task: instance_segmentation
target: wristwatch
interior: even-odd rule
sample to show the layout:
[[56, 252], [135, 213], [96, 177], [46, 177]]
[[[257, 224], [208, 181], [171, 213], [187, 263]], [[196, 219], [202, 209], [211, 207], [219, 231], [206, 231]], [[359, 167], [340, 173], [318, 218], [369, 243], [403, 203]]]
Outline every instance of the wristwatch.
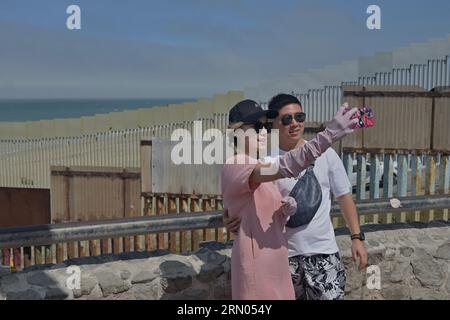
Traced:
[[365, 236], [363, 232], [362, 232], [358, 234], [355, 234], [351, 235], [351, 240], [358, 239], [361, 241], [364, 241], [365, 240]]

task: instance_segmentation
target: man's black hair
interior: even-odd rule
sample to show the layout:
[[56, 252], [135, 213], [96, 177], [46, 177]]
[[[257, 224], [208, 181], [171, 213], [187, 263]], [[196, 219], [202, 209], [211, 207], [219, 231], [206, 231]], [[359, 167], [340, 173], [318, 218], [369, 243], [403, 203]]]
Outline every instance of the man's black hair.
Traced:
[[300, 105], [301, 108], [302, 106], [300, 102], [297, 97], [287, 94], [281, 93], [271, 98], [269, 103], [268, 105], [268, 109], [278, 111], [285, 106], [291, 104], [296, 104]]

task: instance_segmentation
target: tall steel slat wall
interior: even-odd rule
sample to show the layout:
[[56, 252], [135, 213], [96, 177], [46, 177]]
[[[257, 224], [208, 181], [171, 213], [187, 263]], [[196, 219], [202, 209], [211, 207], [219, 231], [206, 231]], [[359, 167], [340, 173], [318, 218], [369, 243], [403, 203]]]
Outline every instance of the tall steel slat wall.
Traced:
[[[20, 140], [0, 141], [0, 153], [1, 161], [0, 186], [42, 187], [47, 189], [50, 184], [48, 171], [50, 165], [99, 165], [133, 167], [139, 167], [138, 142], [141, 138], [149, 139], [147, 129], [136, 129], [137, 139], [130, 139], [134, 129], [125, 130], [91, 135], [82, 137], [56, 138], [50, 138], [43, 143], [39, 140]], [[407, 68], [398, 68], [388, 72], [375, 73], [372, 77], [360, 77], [357, 81], [342, 84], [361, 85], [417, 85], [429, 90], [435, 87], [450, 85], [450, 59], [448, 55], [444, 60], [430, 60], [425, 64], [414, 64]], [[342, 86], [327, 86], [321, 89], [311, 89], [306, 93], [298, 94], [306, 113], [308, 122], [325, 122], [333, 116], [342, 102]], [[152, 132], [151, 137], [162, 137], [168, 128], [160, 125], [152, 126]], [[216, 105], [229, 105], [232, 98], [219, 97], [223, 100]], [[93, 150], [97, 150], [99, 154], [93, 155]], [[175, 128], [176, 124], [171, 124], [170, 128]]]
[[[130, 129], [92, 134], [82, 136], [34, 139], [26, 140], [0, 140], [0, 187], [45, 188], [50, 188], [50, 166], [63, 166], [67, 167], [78, 166], [91, 166], [135, 168], [140, 166], [140, 141], [158, 138], [169, 140], [173, 131], [179, 128], [185, 128], [192, 133], [193, 121], [158, 125], [149, 128]], [[203, 134], [208, 128], [216, 128], [223, 132], [226, 128], [228, 113], [213, 114], [211, 119], [202, 119]], [[170, 157], [170, 151], [163, 156]], [[198, 175], [201, 175], [201, 168], [198, 168]]]
[[[342, 85], [414, 85], [422, 87], [426, 90], [430, 90], [436, 87], [450, 85], [450, 56], [447, 56], [443, 59], [434, 59], [428, 60], [426, 64], [413, 64], [406, 68], [395, 68], [389, 72], [382, 72], [376, 73], [372, 76], [359, 77], [355, 82], [343, 82]], [[322, 89], [311, 89], [306, 93], [295, 94], [300, 100], [307, 115], [307, 120], [313, 122], [324, 122], [330, 120], [335, 113], [342, 102], [342, 86], [326, 86]]]
[[[342, 147], [352, 148], [420, 150], [425, 152], [429, 150], [440, 151], [446, 153], [450, 152], [450, 128], [448, 124], [450, 120], [450, 98], [441, 93], [449, 92], [450, 88], [438, 88], [434, 94], [417, 86], [360, 86], [343, 86], [345, 100], [354, 105], [364, 104], [373, 107], [376, 115], [377, 125], [373, 128], [358, 131], [354, 134], [345, 138], [342, 142]], [[392, 96], [381, 94], [374, 96], [372, 94], [380, 91], [385, 92], [392, 91], [396, 93]], [[363, 99], [361, 95], [353, 95], [355, 91], [362, 93], [363, 88], [366, 93], [373, 92]], [[418, 96], [402, 95], [402, 91], [406, 93], [417, 93]]]
[[[449, 123], [450, 115], [450, 98], [436, 98], [435, 101], [434, 122], [433, 131], [433, 148], [439, 150], [445, 150], [450, 148], [450, 127]], [[444, 91], [449, 92], [450, 88]]]

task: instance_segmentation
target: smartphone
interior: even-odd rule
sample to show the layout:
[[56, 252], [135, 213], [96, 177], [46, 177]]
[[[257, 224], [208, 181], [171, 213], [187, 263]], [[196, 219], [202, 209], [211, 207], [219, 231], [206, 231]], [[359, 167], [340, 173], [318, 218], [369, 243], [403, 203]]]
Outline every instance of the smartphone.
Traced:
[[[356, 114], [351, 119], [358, 118], [359, 122], [353, 127], [354, 129], [361, 128], [366, 128], [373, 127], [375, 124], [375, 119], [373, 109], [370, 107], [361, 107]], [[348, 110], [352, 109], [349, 106]]]

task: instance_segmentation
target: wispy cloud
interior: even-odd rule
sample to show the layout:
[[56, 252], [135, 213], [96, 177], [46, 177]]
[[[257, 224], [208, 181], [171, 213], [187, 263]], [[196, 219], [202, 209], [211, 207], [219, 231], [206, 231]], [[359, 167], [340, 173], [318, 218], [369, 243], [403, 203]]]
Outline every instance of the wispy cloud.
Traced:
[[[384, 30], [370, 33], [365, 27], [365, 9], [370, 2], [352, 0], [339, 2], [333, 1], [205, 1], [133, 1], [133, 4], [120, 1], [76, 1], [82, 8], [82, 31], [69, 31], [65, 29], [65, 7], [72, 2], [50, 0], [33, 3], [5, 0], [0, 5], [0, 97], [198, 97], [233, 89], [239, 89], [290, 73], [297, 73], [310, 68], [350, 59], [435, 36], [441, 36], [450, 31], [450, 23], [442, 12], [450, 8], [448, 1], [438, 1], [440, 6], [433, 6], [424, 1], [382, 1]], [[414, 32], [408, 31], [408, 26], [414, 26]], [[417, 4], [417, 10], [410, 7]]]

